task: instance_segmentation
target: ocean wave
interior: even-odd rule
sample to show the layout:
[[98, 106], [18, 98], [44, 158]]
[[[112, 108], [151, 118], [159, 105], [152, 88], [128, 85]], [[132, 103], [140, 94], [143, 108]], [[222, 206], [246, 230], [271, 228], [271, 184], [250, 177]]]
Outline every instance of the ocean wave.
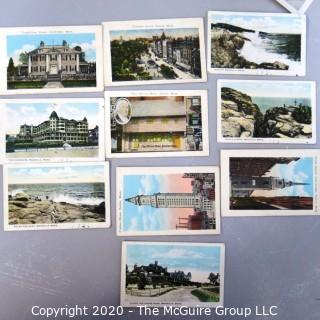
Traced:
[[66, 195], [57, 195], [52, 198], [53, 203], [54, 202], [63, 202], [76, 205], [97, 205], [101, 204], [104, 200], [103, 198], [91, 197], [90, 198], [86, 197], [77, 198]]
[[10, 195], [14, 197], [18, 194], [20, 193], [24, 193], [26, 192], [22, 189], [15, 189], [11, 191], [10, 190], [9, 195]]

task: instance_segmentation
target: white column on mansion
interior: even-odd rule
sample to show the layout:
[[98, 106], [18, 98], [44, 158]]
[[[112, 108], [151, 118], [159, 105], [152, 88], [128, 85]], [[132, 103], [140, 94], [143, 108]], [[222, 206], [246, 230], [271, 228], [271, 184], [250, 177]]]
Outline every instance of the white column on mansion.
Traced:
[[49, 72], [49, 55], [46, 55], [46, 72]]
[[58, 70], [61, 71], [61, 54], [59, 54], [58, 57]]
[[79, 64], [79, 54], [76, 54], [76, 71], [79, 72], [80, 71]]
[[29, 54], [28, 59], [28, 74], [32, 73], [31, 72], [31, 57]]

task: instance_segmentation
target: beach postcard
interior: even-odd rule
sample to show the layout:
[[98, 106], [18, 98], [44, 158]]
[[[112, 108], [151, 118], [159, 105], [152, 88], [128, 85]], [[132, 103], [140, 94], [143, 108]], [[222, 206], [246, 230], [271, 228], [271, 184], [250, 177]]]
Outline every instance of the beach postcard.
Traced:
[[145, 242], [123, 241], [122, 246], [121, 277], [121, 305], [125, 307], [135, 307], [143, 305], [151, 307], [162, 307], [166, 306], [185, 307], [210, 307], [212, 308], [223, 305], [224, 292], [224, 278], [225, 248], [224, 244], [210, 243], [155, 242]]
[[104, 36], [105, 85], [112, 86], [170, 83], [193, 82], [203, 82], [207, 80], [205, 57], [204, 27], [202, 18], [187, 18], [183, 19], [172, 19], [129, 21], [103, 22]]
[[306, 12], [310, 5], [312, 4], [313, 0], [275, 0], [278, 2], [288, 10], [293, 13], [298, 13], [302, 14]]
[[315, 82], [307, 81], [274, 81], [252, 80], [218, 80], [217, 93], [217, 99], [218, 115], [217, 119], [218, 137], [218, 142], [243, 143], [281, 143], [316, 144], [316, 86]]
[[319, 152], [315, 150], [221, 150], [221, 167], [224, 168], [222, 175], [222, 187], [225, 191], [222, 195], [222, 216], [271, 216], [294, 215], [318, 215], [317, 210], [319, 206], [319, 198], [317, 194], [320, 180], [319, 175], [317, 171], [319, 166]]
[[306, 71], [306, 17], [302, 15], [271, 13], [221, 12], [223, 11], [212, 11], [208, 13], [208, 70], [213, 73], [262, 75], [293, 76], [304, 76]]
[[69, 163], [11, 164], [5, 165], [3, 169], [4, 197], [4, 225], [6, 231], [33, 230], [74, 229], [91, 228], [110, 228], [109, 197], [109, 173], [108, 162], [84, 162], [82, 163]]
[[204, 156], [209, 156], [208, 127], [207, 92], [203, 90], [181, 90], [177, 91], [115, 91], [105, 92], [106, 110], [111, 110], [106, 115], [106, 153], [108, 158], [135, 157]]
[[177, 235], [220, 234], [219, 177], [219, 168], [215, 167], [137, 167], [118, 167], [117, 172], [117, 232], [119, 236], [158, 235]]
[[70, 27], [58, 26], [55, 27], [2, 28], [1, 33], [4, 40], [1, 54], [2, 68], [6, 69], [6, 73], [1, 76], [1, 85], [6, 94], [48, 93], [102, 91], [103, 89], [103, 79], [102, 26], [74, 26]]
[[13, 161], [17, 162], [30, 160], [35, 161], [81, 161], [98, 160], [102, 161], [105, 159], [104, 132], [104, 100], [95, 98], [81, 99], [67, 98], [65, 99], [6, 99], [0, 100], [0, 106], [3, 111], [0, 121], [1, 126], [0, 133], [1, 131], [2, 158], [6, 161]]

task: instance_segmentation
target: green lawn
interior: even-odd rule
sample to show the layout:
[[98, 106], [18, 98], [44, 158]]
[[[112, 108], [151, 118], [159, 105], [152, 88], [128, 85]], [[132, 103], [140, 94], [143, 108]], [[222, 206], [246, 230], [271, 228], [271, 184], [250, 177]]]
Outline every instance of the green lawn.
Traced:
[[195, 296], [202, 302], [218, 302], [220, 301], [218, 293], [211, 290], [200, 288], [190, 291], [192, 292], [190, 293]]
[[8, 81], [8, 89], [35, 89], [42, 88], [45, 86], [46, 82], [44, 81]]
[[67, 88], [74, 87], [95, 87], [96, 85], [96, 80], [65, 80], [61, 82], [63, 86]]

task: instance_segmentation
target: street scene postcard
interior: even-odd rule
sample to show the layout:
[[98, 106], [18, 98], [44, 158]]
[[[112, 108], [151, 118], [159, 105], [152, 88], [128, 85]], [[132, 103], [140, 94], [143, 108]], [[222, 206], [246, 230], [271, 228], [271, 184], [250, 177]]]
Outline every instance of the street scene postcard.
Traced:
[[221, 150], [221, 166], [223, 169], [221, 175], [221, 187], [224, 191], [221, 200], [222, 216], [248, 216], [317, 215], [319, 206], [319, 197], [318, 192], [320, 184], [319, 171], [320, 152], [316, 150]]
[[209, 156], [208, 127], [207, 92], [203, 90], [180, 90], [178, 91], [115, 91], [105, 92], [106, 110], [111, 110], [106, 112], [106, 156], [112, 158], [129, 157], [205, 156]]
[[224, 291], [224, 278], [225, 248], [224, 244], [206, 243], [159, 242], [139, 242], [123, 241], [122, 246], [121, 277], [121, 305], [125, 307], [135, 307], [145, 305], [151, 307], [177, 306], [196, 307], [215, 307], [223, 305]]
[[3, 167], [4, 217], [5, 231], [34, 230], [72, 229], [93, 228], [110, 228], [109, 193], [109, 168], [107, 162], [83, 162], [81, 163], [70, 163], [8, 164]]
[[106, 85], [115, 85], [113, 86], [148, 84], [190, 82], [205, 82], [207, 78], [206, 71], [205, 54], [204, 29], [203, 18], [186, 18], [182, 19], [172, 19], [152, 20], [130, 21], [108, 22], [103, 23], [104, 33], [104, 47], [105, 81]]
[[143, 235], [184, 235], [207, 234], [220, 234], [219, 173], [219, 168], [215, 167], [134, 167], [117, 167], [117, 234], [134, 236]]
[[6, 69], [6, 74], [1, 75], [1, 88], [7, 94], [31, 93], [74, 92], [103, 91], [103, 63], [102, 40], [102, 26], [80, 26], [64, 27], [60, 26], [58, 27], [3, 28], [1, 31], [3, 42], [1, 52], [2, 69]]
[[24, 161], [28, 160], [49, 161], [82, 161], [97, 160], [104, 161], [105, 157], [104, 136], [104, 100], [93, 98], [79, 99], [68, 98], [64, 99], [6, 99], [0, 100], [0, 106], [2, 111], [2, 115], [0, 120], [1, 144], [3, 152], [2, 157], [5, 161]]
[[208, 71], [214, 73], [289, 76], [304, 76], [306, 71], [306, 17], [302, 15], [271, 13], [226, 12], [225, 12], [215, 11], [208, 12]]
[[218, 80], [217, 97], [217, 107], [218, 111], [217, 116], [218, 142], [242, 143], [285, 143], [312, 144], [316, 143], [316, 86], [315, 82], [307, 81], [274, 81], [252, 80]]

